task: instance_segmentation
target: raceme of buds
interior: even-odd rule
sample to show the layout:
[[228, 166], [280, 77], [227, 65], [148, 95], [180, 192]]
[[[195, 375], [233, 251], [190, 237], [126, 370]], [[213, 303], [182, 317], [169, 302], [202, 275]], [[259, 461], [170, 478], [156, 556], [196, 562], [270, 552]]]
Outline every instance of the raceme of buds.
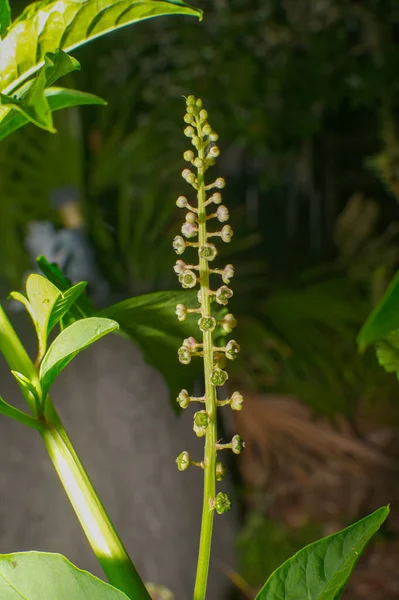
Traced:
[[[228, 340], [220, 347], [214, 344], [214, 336], [219, 329], [225, 334], [231, 333], [237, 322], [231, 312], [215, 319], [215, 305], [227, 306], [234, 293], [228, 286], [234, 275], [234, 267], [230, 264], [214, 268], [212, 263], [217, 258], [218, 250], [213, 240], [229, 243], [234, 233], [228, 222], [230, 216], [228, 208], [222, 202], [221, 190], [227, 185], [223, 177], [218, 177], [210, 183], [205, 182], [206, 173], [216, 162], [221, 152], [216, 143], [219, 137], [208, 122], [208, 114], [201, 100], [191, 95], [186, 98], [185, 135], [191, 142], [192, 147], [184, 152], [183, 157], [190, 167], [182, 170], [182, 178], [194, 188], [195, 199], [179, 196], [176, 202], [178, 207], [186, 210], [180, 234], [173, 239], [173, 247], [178, 256], [186, 251], [197, 255], [186, 262], [179, 259], [174, 266], [174, 270], [183, 289], [197, 288], [198, 308], [192, 308], [180, 303], [176, 307], [176, 314], [179, 321], [185, 321], [192, 313], [197, 315], [197, 325], [202, 338], [199, 342], [192, 336], [184, 340], [178, 351], [179, 362], [189, 364], [193, 358], [201, 357], [204, 363], [205, 394], [200, 398], [192, 396], [186, 389], [181, 389], [176, 401], [183, 410], [193, 402], [202, 402], [205, 409], [194, 413], [193, 430], [198, 437], [207, 436], [207, 442], [217, 439], [217, 407], [228, 406], [237, 411], [242, 409], [243, 397], [238, 391], [234, 392], [230, 398], [221, 401], [217, 399], [218, 388], [224, 386], [229, 379], [225, 366], [238, 355], [240, 348], [236, 340]], [[182, 452], [177, 459], [177, 467], [183, 472], [190, 464], [201, 466], [205, 471], [211, 467], [213, 482], [222, 480], [226, 470], [223, 464], [217, 460], [217, 452], [228, 448], [238, 455], [245, 446], [240, 436], [235, 435], [229, 444], [206, 443], [204, 459], [201, 463], [192, 462], [187, 452]], [[227, 494], [219, 493], [213, 498], [209, 492], [204, 497], [208, 506], [220, 515], [231, 509], [231, 500]], [[208, 231], [208, 225], [217, 221], [224, 224], [219, 231], [213, 226]], [[221, 277], [223, 285], [210, 287], [216, 276]]]

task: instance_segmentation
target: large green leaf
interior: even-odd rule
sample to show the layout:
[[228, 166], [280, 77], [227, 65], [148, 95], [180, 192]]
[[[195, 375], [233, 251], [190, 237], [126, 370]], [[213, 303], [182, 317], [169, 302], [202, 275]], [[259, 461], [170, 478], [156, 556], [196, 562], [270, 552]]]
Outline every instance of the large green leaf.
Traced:
[[58, 554], [35, 552], [23, 552], [11, 554], [0, 555], [0, 600], [128, 600], [127, 595], [87, 572], [77, 568], [64, 557]]
[[203, 12], [188, 6], [179, 0], [62, 0], [42, 0], [27, 6], [19, 17], [12, 23], [0, 44], [0, 91], [4, 94], [11, 95], [43, 66], [46, 54], [61, 49], [68, 52], [100, 36], [135, 22], [162, 15], [183, 14], [201, 17]]
[[75, 303], [85, 288], [88, 282], [80, 282], [61, 293], [61, 294], [57, 299], [53, 307], [48, 323], [48, 332], [50, 333], [54, 326], [59, 322]]
[[376, 341], [383, 339], [392, 332], [399, 329], [399, 271], [393, 278], [382, 299], [367, 319], [358, 335], [357, 340], [360, 350], [363, 351], [371, 344]]
[[10, 24], [11, 20], [11, 12], [9, 2], [8, 0], [0, 0], [0, 35], [2, 38], [4, 32]]
[[362, 520], [339, 532], [307, 546], [297, 553], [274, 572], [256, 597], [257, 600], [337, 600], [342, 593], [352, 570], [365, 546], [370, 539], [378, 530], [389, 514], [389, 507], [382, 507]]
[[[92, 105], [107, 105], [106, 101], [95, 95], [71, 89], [56, 87], [49, 87], [43, 92], [46, 98], [51, 112], [75, 106]], [[12, 133], [25, 125], [29, 122], [28, 118], [20, 111], [13, 110], [8, 112], [0, 122], [0, 141], [4, 139]]]
[[102, 337], [118, 328], [118, 323], [112, 320], [98, 317], [89, 317], [75, 322], [60, 333], [50, 346], [41, 364], [40, 371], [40, 377], [44, 399], [48, 392], [50, 387], [58, 375], [69, 363], [76, 355]]

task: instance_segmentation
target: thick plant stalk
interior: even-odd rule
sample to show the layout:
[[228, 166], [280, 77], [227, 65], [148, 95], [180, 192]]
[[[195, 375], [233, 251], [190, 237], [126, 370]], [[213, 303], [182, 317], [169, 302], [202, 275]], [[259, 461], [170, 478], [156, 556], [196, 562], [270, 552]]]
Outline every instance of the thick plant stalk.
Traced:
[[[74, 448], [49, 397], [46, 402], [46, 416], [39, 420], [42, 426], [40, 432], [51, 460], [91, 546], [110, 584], [124, 592], [132, 600], [150, 600], [150, 596], [125, 549], [92, 484]], [[0, 305], [0, 347], [11, 369], [17, 371], [35, 383], [35, 386], [39, 385], [37, 372], [3, 310]], [[20, 387], [35, 417], [35, 404], [26, 388]]]
[[[204, 367], [205, 395], [201, 398], [190, 396], [187, 390], [182, 390], [177, 400], [182, 408], [187, 408], [191, 402], [202, 402], [206, 408], [194, 414], [194, 430], [197, 436], [205, 438], [204, 460], [198, 462], [191, 460], [187, 452], [182, 452], [177, 459], [177, 466], [182, 472], [191, 464], [202, 468], [204, 472], [204, 491], [198, 563], [194, 594], [194, 600], [204, 600], [206, 594], [211, 548], [214, 513], [221, 514], [231, 509], [231, 501], [228, 495], [221, 492], [216, 495], [216, 481], [222, 480], [225, 470], [224, 465], [217, 461], [217, 451], [228, 448], [239, 454], [244, 446], [241, 438], [235, 435], [229, 444], [219, 444], [217, 434], [217, 407], [228, 405], [235, 410], [241, 410], [243, 399], [237, 391], [227, 400], [217, 400], [217, 387], [225, 385], [228, 375], [224, 368], [226, 359], [234, 359], [240, 350], [238, 345], [233, 339], [221, 347], [216, 346], [214, 341], [216, 326], [220, 325], [225, 333], [230, 333], [236, 322], [232, 314], [227, 314], [217, 321], [212, 311], [213, 302], [226, 306], [234, 292], [224, 284], [214, 291], [210, 285], [211, 274], [222, 278], [223, 283], [228, 284], [235, 273], [231, 264], [221, 269], [211, 268], [210, 264], [217, 256], [216, 246], [208, 240], [219, 237], [225, 242], [229, 242], [233, 233], [230, 225], [224, 225], [220, 231], [208, 231], [208, 224], [212, 218], [222, 223], [228, 220], [229, 213], [226, 207], [220, 204], [222, 199], [219, 191], [207, 197], [208, 190], [225, 187], [225, 179], [219, 178], [206, 186], [205, 175], [208, 168], [214, 164], [219, 151], [215, 143], [219, 136], [212, 130], [207, 120], [207, 111], [202, 108], [202, 101], [190, 95], [187, 99], [187, 113], [183, 119], [188, 123], [184, 134], [190, 138], [197, 151], [197, 158], [191, 150], [184, 152], [184, 159], [197, 169], [197, 176], [189, 169], [184, 169], [182, 176], [197, 191], [197, 206], [192, 206], [184, 196], [178, 197], [177, 206], [188, 209], [181, 233], [188, 239], [199, 237], [197, 242], [186, 241], [182, 236], [176, 236], [173, 245], [177, 254], [182, 254], [189, 246], [197, 248], [199, 264], [187, 264], [180, 260], [176, 262], [175, 271], [183, 288], [194, 288], [199, 284], [198, 298], [199, 308], [189, 308], [180, 304], [175, 308], [179, 321], [185, 320], [190, 313], [199, 315], [198, 327], [202, 334], [202, 343], [191, 337], [185, 340], [178, 352], [180, 362], [187, 364], [196, 356], [203, 357]], [[216, 212], [207, 213], [207, 207], [214, 204], [219, 205]]]

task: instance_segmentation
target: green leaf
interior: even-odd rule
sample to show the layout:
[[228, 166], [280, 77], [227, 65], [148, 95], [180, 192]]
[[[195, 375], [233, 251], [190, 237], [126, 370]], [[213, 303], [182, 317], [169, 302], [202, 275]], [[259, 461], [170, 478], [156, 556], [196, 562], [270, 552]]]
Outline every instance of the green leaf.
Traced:
[[331, 535], [305, 547], [287, 561], [273, 573], [256, 597], [257, 600], [337, 600], [342, 593], [350, 575], [360, 555], [370, 538], [375, 534], [389, 514], [389, 507], [382, 507], [370, 515], [338, 533]]
[[[43, 92], [46, 98], [51, 112], [75, 106], [92, 105], [107, 105], [106, 101], [95, 95], [75, 90], [56, 87], [49, 87]], [[0, 141], [4, 139], [12, 133], [25, 125], [29, 122], [25, 115], [19, 111], [12, 110], [7, 112], [0, 122]]]
[[35, 552], [23, 552], [11, 554], [0, 555], [0, 600], [128, 600], [127, 595], [87, 572], [77, 568], [64, 557], [58, 554]]
[[77, 300], [82, 293], [86, 286], [88, 282], [80, 282], [67, 290], [60, 295], [57, 299], [53, 307], [48, 323], [47, 330], [49, 334], [53, 328], [62, 318], [69, 311], [71, 307]]
[[37, 407], [40, 403], [40, 398], [39, 393], [32, 382], [26, 377], [22, 374], [15, 370], [11, 370], [12, 375], [13, 375], [22, 389], [31, 394], [32, 398], [36, 403]]
[[55, 53], [49, 52], [44, 56], [44, 63], [39, 72], [33, 80], [26, 85], [20, 88], [17, 95], [0, 94], [0, 122], [8, 117], [9, 113], [15, 110], [22, 114], [25, 119], [44, 129], [54, 132], [52, 113], [44, 90], [62, 76], [72, 71], [80, 68], [79, 62], [61, 50], [57, 50]]
[[9, 2], [8, 0], [0, 0], [0, 36], [3, 37], [3, 33], [11, 23], [11, 11], [10, 7]]
[[50, 387], [58, 375], [76, 355], [102, 337], [118, 328], [118, 323], [112, 320], [103, 318], [91, 317], [77, 321], [62, 331], [53, 342], [49, 348], [41, 364], [40, 371], [40, 377], [44, 398], [46, 397]]
[[30, 313], [33, 319], [37, 333], [39, 349], [39, 361], [43, 357], [47, 346], [48, 326], [49, 321], [53, 308], [61, 293], [49, 280], [38, 274], [32, 274], [27, 278], [26, 286], [27, 298], [31, 308]]
[[393, 331], [399, 329], [399, 270], [392, 280], [379, 304], [374, 309], [364, 324], [358, 335], [357, 340], [359, 348], [362, 352], [372, 343], [378, 340], [382, 340]]
[[150, 0], [69, 0], [58, 1], [42, 0], [27, 6], [16, 20], [12, 24], [0, 44], [0, 91], [9, 96], [35, 74], [44, 65], [45, 55], [49, 52], [54, 52], [59, 48], [68, 52], [100, 36], [132, 23], [162, 15], [183, 14], [202, 17], [202, 11], [190, 7], [180, 1]]
[[[28, 414], [12, 406], [7, 403], [0, 397], [0, 413], [13, 419], [36, 430], [42, 431], [45, 425], [40, 421], [36, 419]], [[0, 587], [1, 590], [1, 584]]]

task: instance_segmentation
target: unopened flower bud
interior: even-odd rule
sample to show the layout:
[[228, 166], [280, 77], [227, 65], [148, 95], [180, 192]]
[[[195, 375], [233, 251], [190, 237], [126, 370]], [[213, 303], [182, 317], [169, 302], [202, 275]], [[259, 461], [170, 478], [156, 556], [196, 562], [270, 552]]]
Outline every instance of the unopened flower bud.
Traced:
[[216, 300], [218, 303], [226, 306], [228, 304], [228, 300], [233, 296], [233, 291], [229, 288], [226, 286], [222, 286], [217, 290], [216, 295]]
[[196, 180], [195, 174], [189, 169], [184, 169], [182, 172], [182, 177], [190, 184], [194, 184]]
[[231, 333], [232, 330], [236, 327], [237, 323], [237, 321], [233, 314], [229, 313], [227, 315], [226, 314], [221, 322], [221, 323], [223, 330], [227, 333]]
[[194, 121], [194, 119], [192, 115], [188, 113], [187, 112], [184, 116], [184, 122], [188, 124], [192, 124]]
[[212, 129], [208, 122], [202, 127], [203, 134], [208, 136], [212, 133]]
[[196, 100], [194, 95], [189, 95], [186, 99], [186, 104], [187, 106], [194, 105]]
[[223, 514], [230, 511], [232, 507], [232, 502], [228, 494], [220, 492], [221, 493], [218, 493], [215, 499], [214, 504], [215, 509], [218, 514]]
[[178, 304], [176, 307], [176, 308], [175, 312], [179, 321], [184, 321], [187, 317], [187, 308], [182, 304]]
[[208, 113], [205, 109], [201, 109], [199, 113], [199, 117], [201, 122], [206, 121], [208, 117]]
[[230, 340], [227, 344], [225, 350], [225, 354], [228, 359], [233, 360], [236, 358], [240, 351], [240, 347], [238, 343], [234, 340]]
[[245, 448], [245, 444], [240, 435], [234, 435], [231, 442], [232, 446], [232, 450], [234, 454], [240, 454], [243, 450]]
[[190, 337], [183, 340], [183, 346], [189, 349], [190, 351], [195, 352], [198, 345], [198, 343], [196, 339], [192, 336], [190, 336]]
[[199, 97], [196, 101], [196, 107], [201, 108], [202, 108], [202, 106], [203, 104], [201, 99]]
[[216, 132], [212, 132], [209, 136], [210, 141], [216, 142], [219, 138], [219, 136]]
[[190, 457], [188, 452], [184, 451], [176, 458], [176, 463], [179, 470], [180, 471], [185, 471], [190, 465]]
[[226, 184], [225, 179], [220, 177], [221, 178], [217, 178], [214, 184], [215, 187], [220, 189], [224, 188]]
[[188, 407], [190, 403], [190, 395], [189, 395], [187, 390], [186, 389], [182, 389], [177, 398], [177, 401], [179, 405], [182, 409], [184, 409]]
[[186, 221], [181, 227], [181, 231], [186, 238], [192, 238], [196, 236], [198, 231], [198, 228], [194, 225], [193, 224]]
[[184, 196], [179, 196], [177, 200], [176, 199], [176, 204], [179, 208], [183, 208], [187, 206], [188, 202], [187, 198]]
[[207, 158], [216, 158], [220, 155], [220, 151], [218, 147], [216, 146], [212, 146], [209, 150], [208, 155], [207, 153]]
[[179, 259], [180, 260], [177, 260], [175, 265], [174, 268], [175, 273], [179, 274], [183, 272], [186, 268], [186, 263], [183, 261]]
[[202, 245], [199, 249], [199, 257], [202, 258], [207, 259], [205, 260], [210, 261], [214, 260], [217, 254], [217, 250], [215, 245], [213, 244], [207, 243]]
[[202, 168], [204, 166], [204, 162], [201, 158], [197, 157], [194, 161], [194, 166], [198, 169]]
[[189, 162], [193, 161], [195, 156], [193, 151], [192, 150], [188, 150], [184, 152], [183, 157], [185, 161]]
[[206, 317], [201, 317], [198, 322], [198, 327], [199, 325], [200, 330], [204, 332], [207, 331], [213, 332], [215, 329], [216, 325], [216, 321], [214, 317], [210, 316], [204, 316]]
[[211, 201], [216, 204], [220, 204], [222, 201], [222, 197], [220, 193], [219, 192], [214, 192], [210, 198]]
[[188, 212], [185, 216], [186, 223], [187, 222], [193, 224], [196, 222], [197, 218], [196, 214], [192, 212]]
[[191, 353], [189, 349], [185, 346], [181, 346], [178, 350], [178, 358], [181, 363], [186, 365], [190, 363], [191, 361]]
[[225, 284], [229, 284], [234, 275], [234, 269], [233, 265], [229, 264], [224, 267], [222, 274], [222, 279]]
[[221, 237], [224, 242], [228, 243], [230, 242], [233, 235], [233, 231], [230, 225], [226, 225], [222, 228], [221, 233]]
[[187, 112], [188, 114], [193, 115], [197, 114], [198, 111], [196, 107], [192, 105], [188, 105], [190, 106], [187, 106]]
[[197, 136], [193, 136], [191, 142], [194, 147], [199, 148], [200, 144], [201, 146], [201, 141], [199, 137]]
[[186, 244], [184, 240], [181, 236], [176, 236], [173, 241], [173, 247], [177, 255], [178, 254], [182, 254], [184, 251], [186, 247]]
[[216, 461], [216, 480], [220, 482], [223, 478], [226, 472], [226, 469], [222, 462], [218, 461], [217, 463]]
[[228, 378], [228, 376], [227, 372], [219, 368], [216, 368], [211, 371], [210, 379], [211, 383], [215, 386], [223, 386], [226, 382]]
[[[193, 127], [190, 125], [184, 129], [184, 135], [189, 138], [191, 138], [195, 135], [195, 131]], [[192, 115], [187, 115], [190, 116]], [[193, 118], [192, 116], [191, 118]]]
[[242, 395], [238, 392], [237, 391], [232, 394], [231, 399], [230, 405], [232, 409], [233, 410], [238, 411], [242, 410], [243, 403], [244, 399]]
[[188, 269], [185, 269], [179, 276], [179, 281], [183, 288], [185, 289], [189, 289], [195, 287], [197, 283], [197, 278], [194, 272]]
[[228, 221], [229, 217], [229, 211], [227, 207], [223, 205], [219, 205], [217, 210], [216, 212], [217, 218], [219, 221], [220, 222], [224, 222]]
[[194, 416], [194, 420], [193, 429], [198, 437], [202, 437], [206, 434], [206, 430], [209, 424], [209, 417], [206, 411], [202, 410], [203, 411], [196, 412]]

